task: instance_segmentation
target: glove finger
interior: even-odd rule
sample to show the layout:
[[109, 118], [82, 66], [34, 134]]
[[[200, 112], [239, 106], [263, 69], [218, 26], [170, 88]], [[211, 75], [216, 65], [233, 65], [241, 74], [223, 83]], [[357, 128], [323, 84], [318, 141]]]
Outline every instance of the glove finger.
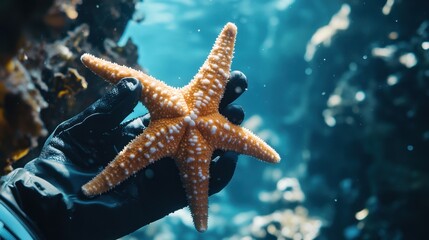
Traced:
[[150, 115], [151, 114], [147, 113], [143, 115], [129, 120], [122, 123], [121, 124], [119, 128], [121, 128], [125, 131], [137, 131], [138, 134], [137, 135], [141, 133], [141, 131], [148, 127], [150, 120]]
[[120, 123], [133, 109], [137, 103], [140, 97], [142, 89], [140, 82], [134, 78], [125, 78], [120, 81], [108, 92], [105, 95], [79, 114], [59, 125], [55, 131], [56, 132], [66, 131], [72, 128], [76, 131], [82, 132], [82, 128], [87, 130], [103, 132], [113, 128], [120, 124]]
[[218, 159], [211, 162], [210, 172], [209, 195], [215, 194], [224, 188], [228, 184], [232, 177], [234, 173], [236, 166], [238, 157], [238, 153], [230, 151], [223, 152]]
[[230, 75], [230, 79], [227, 84], [224, 94], [219, 106], [219, 110], [224, 108], [229, 104], [236, 100], [243, 92], [247, 90], [248, 83], [247, 80], [246, 76], [240, 71], [232, 71]]
[[228, 105], [224, 108], [220, 110], [220, 113], [224, 116], [232, 123], [236, 125], [240, 125], [244, 119], [244, 112], [243, 108], [239, 105], [233, 104], [229, 104], [231, 105]]
[[127, 144], [143, 132], [147, 127], [149, 122], [150, 116], [150, 114], [145, 114], [145, 115], [132, 119], [131, 119], [120, 124], [119, 128], [114, 128], [109, 134], [110, 138], [114, 139], [113, 143], [115, 148], [119, 150], [123, 149]]

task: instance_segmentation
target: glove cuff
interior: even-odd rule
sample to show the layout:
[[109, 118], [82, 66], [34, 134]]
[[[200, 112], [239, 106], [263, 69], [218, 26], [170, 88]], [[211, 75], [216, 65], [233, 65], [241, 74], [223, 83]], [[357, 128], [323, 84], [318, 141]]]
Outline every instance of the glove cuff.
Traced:
[[41, 239], [40, 235], [29, 219], [28, 220], [25, 216], [21, 216], [8, 205], [0, 198], [0, 239]]
[[[0, 239], [7, 239], [5, 240], [14, 239], [43, 239], [42, 235], [36, 226], [17, 206], [13, 200], [13, 203], [3, 196], [4, 191], [0, 196]], [[3, 191], [4, 189], [0, 189]]]

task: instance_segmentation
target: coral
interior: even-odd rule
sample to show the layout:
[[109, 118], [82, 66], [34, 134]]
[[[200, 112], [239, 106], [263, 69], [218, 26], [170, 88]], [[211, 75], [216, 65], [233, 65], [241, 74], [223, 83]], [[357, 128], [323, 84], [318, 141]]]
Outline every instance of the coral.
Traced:
[[242, 222], [248, 222], [248, 224], [242, 227], [239, 232], [230, 237], [230, 239], [277, 239], [281, 240], [304, 239], [315, 239], [319, 234], [324, 222], [322, 218], [309, 216], [309, 211], [305, 206], [305, 195], [297, 178], [292, 178], [284, 177], [277, 181], [277, 188], [273, 191], [259, 193], [259, 201], [270, 206], [274, 209], [270, 214], [264, 215], [255, 215], [241, 216], [237, 218]]
[[47, 105], [32, 82], [29, 74], [19, 61], [15, 60], [10, 62], [6, 68], [0, 69], [0, 161], [0, 175], [11, 171], [11, 164], [27, 153], [29, 149], [36, 146], [38, 137], [46, 136], [47, 132], [40, 118], [40, 113], [41, 109], [46, 107]]
[[[23, 164], [38, 154], [38, 142], [43, 142], [46, 134], [62, 121], [74, 115], [91, 102], [96, 101], [104, 91], [106, 84], [91, 78], [87, 79], [81, 76], [90, 75], [88, 70], [84, 69], [80, 63], [79, 58], [83, 52], [91, 52], [107, 59], [139, 69], [137, 62], [137, 54], [136, 47], [130, 39], [125, 46], [121, 47], [116, 44], [133, 12], [136, 0], [109, 1], [53, 0], [31, 2], [21, 1], [7, 1], [0, 3], [0, 31], [9, 33], [1, 38], [0, 47], [0, 167], [7, 170], [0, 173], [0, 175], [11, 170], [11, 163], [29, 153], [18, 166]], [[79, 95], [79, 105], [75, 100]]]
[[322, 221], [318, 219], [308, 217], [308, 211], [303, 207], [299, 206], [294, 209], [290, 209], [278, 210], [268, 215], [255, 217], [252, 222], [250, 229], [252, 239], [271, 239], [286, 240], [299, 239], [308, 240], [315, 239], [319, 235], [319, 231], [322, 225]]
[[[329, 222], [321, 234], [329, 239], [338, 237], [339, 232], [346, 239], [419, 239], [426, 234], [425, 220], [427, 216], [429, 189], [429, 180], [427, 158], [429, 146], [428, 119], [427, 111], [428, 107], [429, 25], [426, 14], [420, 10], [427, 7], [412, 1], [386, 1], [386, 4], [374, 2], [365, 6], [351, 1], [350, 25], [347, 30], [337, 33], [330, 46], [319, 47], [308, 67], [313, 70], [310, 79], [317, 78], [313, 83], [312, 90], [316, 93], [325, 93], [325, 101], [312, 100], [306, 118], [321, 119], [312, 125], [307, 149], [312, 149], [308, 167], [308, 178], [305, 182], [316, 182], [328, 191], [320, 191], [320, 187], [314, 188], [303, 186], [308, 199], [314, 199], [312, 205], [321, 204], [320, 208], [331, 209], [330, 214], [326, 216]], [[321, 79], [328, 80], [322, 83]], [[332, 208], [332, 199], [335, 203]]]

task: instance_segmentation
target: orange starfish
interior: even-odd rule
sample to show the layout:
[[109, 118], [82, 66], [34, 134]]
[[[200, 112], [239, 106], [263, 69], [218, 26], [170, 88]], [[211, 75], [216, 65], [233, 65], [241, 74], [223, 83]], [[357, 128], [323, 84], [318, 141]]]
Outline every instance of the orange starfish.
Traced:
[[280, 157], [278, 153], [259, 138], [248, 130], [231, 123], [219, 113], [218, 107], [228, 81], [237, 30], [236, 26], [232, 23], [227, 23], [223, 29], [217, 39], [206, 61], [192, 81], [186, 86], [179, 89], [168, 86], [163, 82], [136, 70], [100, 59], [88, 54], [83, 54], [81, 59], [84, 64], [95, 73], [110, 82], [115, 83], [126, 77], [136, 77], [143, 85], [141, 102], [148, 108], [151, 118], [150, 124], [144, 132], [129, 143], [104, 170], [93, 179], [82, 187], [83, 193], [88, 196], [93, 196], [107, 191], [150, 164], [164, 157], [170, 157], [174, 159], [178, 167], [188, 200], [195, 227], [200, 232], [207, 230], [208, 210], [208, 200], [209, 168], [212, 154], [215, 149], [230, 150], [255, 157], [267, 162], [276, 163], [280, 161]]

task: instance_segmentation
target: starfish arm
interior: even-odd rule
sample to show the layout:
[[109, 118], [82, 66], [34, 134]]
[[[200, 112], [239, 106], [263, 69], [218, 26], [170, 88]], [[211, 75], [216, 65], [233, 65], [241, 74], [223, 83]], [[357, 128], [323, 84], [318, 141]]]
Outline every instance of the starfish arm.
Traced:
[[231, 123], [219, 113], [217, 113], [201, 118], [197, 123], [198, 128], [206, 140], [211, 143], [214, 149], [231, 150], [236, 152], [254, 157], [266, 162], [277, 163], [280, 161], [280, 156], [276, 151], [249, 130]]
[[186, 134], [179, 146], [178, 151], [175, 157], [182, 181], [187, 197], [190, 209], [196, 229], [201, 232], [203, 232], [207, 229], [208, 215], [208, 197], [209, 175], [209, 169], [212, 152], [213, 152], [211, 148], [200, 133], [195, 128], [191, 128]]
[[141, 101], [148, 109], [151, 114], [151, 119], [171, 118], [181, 116], [187, 112], [187, 106], [183, 96], [178, 89], [176, 89], [167, 85], [163, 82], [152, 77], [142, 72], [104, 60], [88, 54], [82, 54], [81, 59], [82, 63], [93, 72], [109, 82], [115, 84], [123, 78], [130, 77], [138, 78], [142, 85], [142, 96]]
[[237, 27], [232, 23], [227, 23], [219, 35], [207, 59], [199, 70], [190, 84], [182, 88], [182, 93], [188, 100], [189, 109], [198, 115], [205, 115], [216, 112], [218, 110], [218, 106], [223, 95], [228, 80], [232, 61], [235, 42], [237, 31]]
[[151, 121], [150, 125], [144, 132], [129, 143], [116, 157], [113, 161], [108, 164], [105, 169], [89, 182], [82, 186], [83, 193], [88, 196], [94, 196], [105, 192], [118, 185], [129, 177], [150, 164], [166, 156], [170, 156], [176, 151], [181, 138], [184, 132], [184, 128], [182, 123], [176, 123], [175, 125], [171, 119], [164, 119], [166, 120]]

